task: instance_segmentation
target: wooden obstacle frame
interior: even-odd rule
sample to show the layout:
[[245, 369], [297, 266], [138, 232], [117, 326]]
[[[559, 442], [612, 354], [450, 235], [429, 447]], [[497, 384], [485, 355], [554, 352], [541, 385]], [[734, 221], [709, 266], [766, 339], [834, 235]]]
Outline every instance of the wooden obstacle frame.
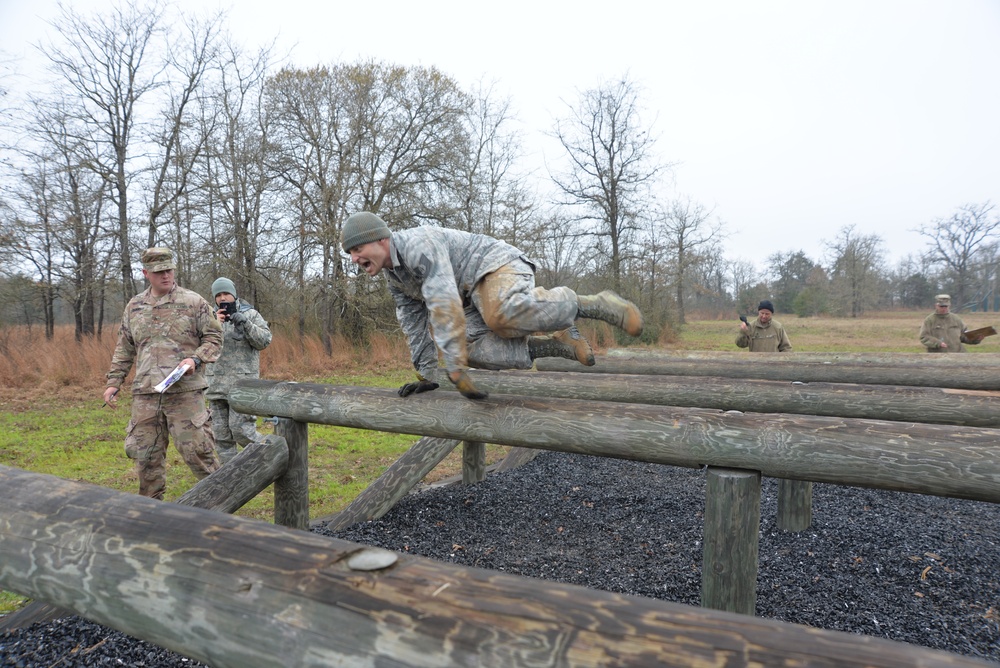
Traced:
[[[955, 424], [902, 424], [881, 420], [711, 410], [651, 404], [605, 404], [591, 400], [499, 394], [487, 381], [512, 382], [513, 374], [476, 375], [476, 382], [494, 393], [487, 402], [470, 402], [452, 392], [425, 393], [401, 401], [393, 391], [266, 381], [242, 381], [231, 396], [232, 407], [246, 413], [280, 416], [278, 436], [244, 450], [234, 461], [193, 488], [180, 503], [231, 513], [268, 477], [276, 483], [274, 526], [22, 472], [0, 468], [0, 586], [49, 602], [215, 666], [318, 665], [386, 660], [396, 665], [488, 665], [977, 666], [997, 664], [902, 644], [732, 614], [752, 604], [745, 583], [755, 582], [760, 476], [863, 486], [1000, 502], [996, 430]], [[308, 527], [307, 422], [423, 435], [387, 472], [338, 515], [324, 520], [334, 528], [382, 515], [459, 443], [464, 441], [463, 479], [472, 483], [484, 476], [483, 442], [513, 445], [509, 460], [545, 449], [706, 468], [705, 563], [722, 576], [703, 585], [703, 609], [447, 565], [290, 530]], [[250, 469], [267, 469], [258, 480], [239, 482]], [[745, 535], [732, 535], [722, 526], [743, 526]], [[275, 632], [261, 630], [278, 620]]]

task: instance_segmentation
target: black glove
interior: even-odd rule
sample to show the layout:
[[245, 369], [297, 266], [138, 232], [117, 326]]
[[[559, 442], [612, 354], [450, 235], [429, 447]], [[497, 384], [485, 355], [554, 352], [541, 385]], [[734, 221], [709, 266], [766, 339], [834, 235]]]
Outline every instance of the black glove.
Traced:
[[425, 392], [437, 389], [440, 385], [435, 382], [420, 378], [417, 382], [405, 384], [398, 391], [399, 396], [406, 397], [412, 394]]
[[461, 371], [453, 372], [449, 373], [449, 378], [464, 397], [474, 400], [483, 400], [488, 398], [488, 393], [479, 390], [475, 385], [465, 370]]

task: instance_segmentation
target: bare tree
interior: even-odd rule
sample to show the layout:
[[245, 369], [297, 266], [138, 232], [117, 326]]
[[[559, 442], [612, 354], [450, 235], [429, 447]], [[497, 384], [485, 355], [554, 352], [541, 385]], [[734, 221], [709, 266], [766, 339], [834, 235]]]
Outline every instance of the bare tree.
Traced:
[[675, 317], [678, 324], [685, 324], [685, 291], [691, 270], [711, 256], [721, 256], [721, 250], [718, 245], [724, 236], [724, 225], [719, 220], [711, 221], [712, 211], [708, 210], [701, 204], [693, 203], [688, 199], [678, 199], [671, 203], [665, 215], [664, 223], [669, 241], [669, 248], [673, 260], [671, 268], [671, 283], [673, 287], [676, 313]]
[[[216, 58], [221, 17], [217, 15], [204, 23], [189, 19], [183, 23], [184, 37], [179, 39], [175, 34], [171, 42], [166, 76], [172, 78], [166, 85], [168, 98], [162, 111], [159, 127], [152, 131], [150, 142], [157, 147], [158, 152], [149, 165], [151, 181], [144, 190], [150, 195], [147, 205], [147, 247], [157, 244], [160, 216], [175, 204], [188, 191], [189, 181], [205, 145], [207, 135], [190, 122], [191, 109], [200, 103], [199, 97], [207, 70]], [[175, 239], [180, 242], [179, 228]], [[175, 222], [178, 228], [181, 222], [178, 218]]]
[[1000, 239], [1000, 216], [993, 213], [995, 206], [988, 201], [981, 204], [965, 204], [948, 218], [934, 220], [931, 224], [922, 226], [916, 231], [928, 239], [929, 249], [924, 256], [928, 261], [945, 269], [953, 285], [953, 302], [961, 309], [966, 303], [968, 293], [973, 289], [972, 282], [979, 254]]
[[856, 317], [878, 302], [881, 287], [884, 283], [884, 242], [878, 235], [872, 234], [868, 235], [858, 234], [854, 225], [849, 225], [841, 228], [836, 239], [824, 244], [829, 254], [831, 268], [830, 273], [833, 296], [842, 312], [849, 313], [851, 317]]
[[87, 126], [86, 163], [111, 185], [112, 202], [117, 206], [117, 231], [121, 253], [121, 273], [123, 297], [127, 301], [135, 292], [129, 242], [129, 185], [134, 172], [131, 162], [139, 105], [163, 84], [160, 76], [166, 64], [149, 55], [154, 39], [161, 34], [160, 22], [164, 7], [157, 1], [140, 9], [134, 1], [117, 6], [107, 15], [84, 16], [61, 4], [61, 16], [52, 23], [61, 41], [43, 50], [65, 87], [61, 93], [72, 95], [79, 106], [80, 120]]
[[737, 311], [749, 313], [753, 311], [758, 302], [755, 293], [756, 286], [762, 281], [756, 266], [751, 260], [738, 259], [728, 263], [728, 281], [730, 286], [732, 297], [736, 304]]
[[650, 188], [659, 173], [669, 166], [657, 160], [653, 153], [655, 141], [648, 128], [642, 125], [639, 92], [627, 75], [618, 80], [581, 93], [577, 105], [570, 108], [570, 117], [556, 122], [554, 134], [566, 151], [570, 165], [567, 173], [551, 176], [567, 203], [577, 206], [580, 213], [577, 220], [594, 224], [591, 233], [608, 242], [607, 247], [599, 243], [595, 248], [605, 253], [612, 284], [616, 290], [622, 290], [622, 270], [626, 255], [634, 251], [630, 246], [643, 212], [654, 208]]
[[510, 127], [512, 120], [510, 99], [497, 97], [493, 87], [480, 83], [472, 93], [466, 124], [466, 137], [460, 159], [456, 163], [456, 171], [453, 181], [457, 206], [455, 228], [497, 237], [513, 224], [515, 217], [523, 218], [530, 201], [523, 198], [524, 190], [514, 168], [520, 154], [519, 137]]
[[271, 115], [264, 102], [266, 77], [271, 57], [269, 48], [248, 54], [230, 40], [220, 48], [214, 85], [206, 90], [208, 99], [201, 122], [207, 146], [203, 162], [203, 187], [207, 200], [205, 207], [208, 221], [207, 242], [214, 249], [212, 275], [225, 274], [233, 279], [241, 295], [259, 304], [261, 278], [258, 264], [263, 257], [262, 248], [270, 234], [264, 212], [266, 196], [273, 187], [275, 175], [268, 158], [272, 128]]

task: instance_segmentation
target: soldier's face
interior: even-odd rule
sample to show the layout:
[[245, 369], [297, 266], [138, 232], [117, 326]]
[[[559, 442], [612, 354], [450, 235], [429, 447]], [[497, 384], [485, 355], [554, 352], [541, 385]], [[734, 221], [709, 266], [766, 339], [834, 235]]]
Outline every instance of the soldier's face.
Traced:
[[156, 296], [162, 296], [168, 293], [173, 288], [175, 279], [175, 270], [171, 269], [162, 271], [152, 272], [143, 269], [143, 275], [149, 281], [152, 293]]
[[760, 309], [758, 312], [758, 320], [762, 325], [766, 325], [771, 321], [772, 315], [771, 311], [764, 309]]
[[352, 262], [358, 265], [370, 276], [374, 277], [384, 268], [390, 266], [389, 255], [389, 243], [388, 238], [368, 243], [350, 249], [350, 253]]
[[235, 297], [231, 294], [227, 292], [223, 292], [218, 294], [215, 298], [216, 304], [220, 306], [224, 303], [231, 302], [235, 302]]
[[939, 314], [947, 314], [949, 311], [949, 304], [942, 304], [938, 303], [936, 306], [936, 312]]

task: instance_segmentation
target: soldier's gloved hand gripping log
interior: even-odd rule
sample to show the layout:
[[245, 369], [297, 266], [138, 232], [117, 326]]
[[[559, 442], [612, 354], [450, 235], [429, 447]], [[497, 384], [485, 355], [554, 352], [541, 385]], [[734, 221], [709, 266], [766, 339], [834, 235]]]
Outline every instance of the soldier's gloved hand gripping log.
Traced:
[[418, 382], [404, 384], [398, 391], [399, 396], [406, 397], [412, 394], [417, 394], [437, 389], [440, 385], [437, 383], [418, 376]]

